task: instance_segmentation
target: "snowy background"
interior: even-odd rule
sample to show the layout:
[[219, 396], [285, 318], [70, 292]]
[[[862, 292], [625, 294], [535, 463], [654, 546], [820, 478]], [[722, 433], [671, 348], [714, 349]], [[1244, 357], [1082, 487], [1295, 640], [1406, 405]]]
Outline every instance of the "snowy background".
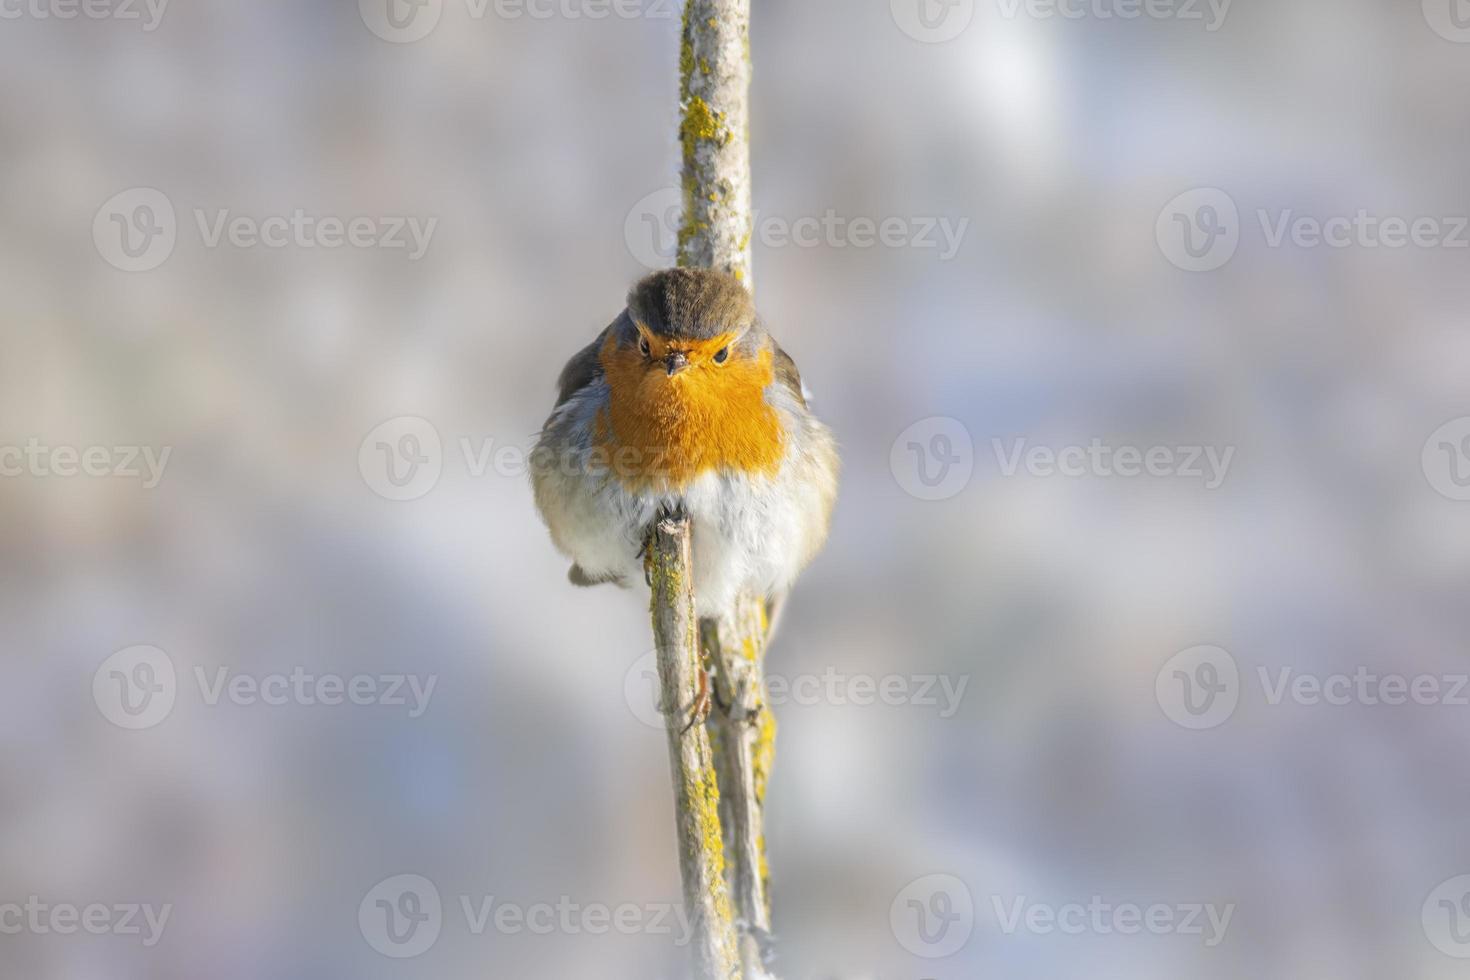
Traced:
[[[1427, 980], [1463, 976], [1470, 939], [1470, 742], [1470, 604], [1470, 247], [1469, 11], [1459, 1], [1237, 0], [1232, 5], [1094, 0], [1051, 6], [1007, 0], [755, 0], [753, 119], [757, 300], [844, 447], [845, 479], [829, 546], [800, 582], [769, 663], [786, 687], [767, 827], [782, 978]], [[682, 967], [665, 737], [647, 722], [648, 624], [639, 594], [569, 587], [516, 464], [549, 410], [560, 365], [618, 312], [630, 282], [669, 255], [678, 23], [672, 0], [435, 0], [386, 20], [386, 0], [175, 1], [155, 22], [143, 4], [0, 3], [0, 664], [0, 974], [26, 979], [677, 978]], [[1155, 472], [1128, 476], [1067, 449], [1097, 442], [1119, 466], [1160, 446]], [[406, 947], [385, 934], [379, 901], [426, 918]], [[160, 936], [129, 932], [116, 905], [171, 909]], [[398, 217], [432, 229], [425, 249], [377, 247]], [[102, 905], [95, 936], [54, 910]], [[1318, 242], [1309, 224], [1336, 218], [1337, 243]]]

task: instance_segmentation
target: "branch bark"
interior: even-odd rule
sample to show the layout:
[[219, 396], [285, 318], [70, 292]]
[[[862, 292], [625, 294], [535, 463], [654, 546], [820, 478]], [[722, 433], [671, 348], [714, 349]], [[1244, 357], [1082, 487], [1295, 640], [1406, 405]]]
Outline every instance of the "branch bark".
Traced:
[[771, 925], [763, 816], [767, 779], [774, 753], [775, 720], [766, 703], [763, 664], [768, 624], [764, 601], [743, 595], [725, 617], [701, 620], [701, 639], [714, 667], [713, 697], [716, 706], [709, 719], [722, 798], [721, 814], [730, 855], [731, 875], [740, 932], [740, 955], [744, 980], [768, 978], [764, 965], [770, 958]]
[[750, 0], [686, 0], [680, 58], [681, 142], [683, 150], [684, 213], [679, 236], [679, 265], [723, 269], [752, 287], [751, 262], [752, 217], [749, 136], [749, 95], [750, 73], [749, 30]]
[[[686, 0], [680, 58], [684, 212], [679, 239], [679, 265], [727, 270], [753, 290], [751, 242], [753, 226], [749, 134], [750, 0]], [[763, 821], [765, 785], [774, 751], [775, 720], [765, 706], [764, 653], [768, 626], [763, 598], [743, 595], [725, 615], [701, 623], [701, 639], [713, 662], [716, 709], [708, 722], [716, 745], [715, 763], [723, 802], [721, 809], [739, 925], [742, 975], [746, 980], [765, 980], [771, 928]]]
[[649, 543], [648, 561], [652, 595], [652, 615], [660, 688], [660, 704], [667, 730], [675, 798], [677, 833], [684, 904], [690, 918], [695, 975], [703, 980], [735, 980], [740, 977], [733, 914], [725, 877], [724, 846], [719, 815], [719, 792], [709, 736], [703, 725], [688, 723], [691, 712], [695, 712], [703, 674], [693, 602], [690, 527], [687, 517], [662, 516], [656, 523]]

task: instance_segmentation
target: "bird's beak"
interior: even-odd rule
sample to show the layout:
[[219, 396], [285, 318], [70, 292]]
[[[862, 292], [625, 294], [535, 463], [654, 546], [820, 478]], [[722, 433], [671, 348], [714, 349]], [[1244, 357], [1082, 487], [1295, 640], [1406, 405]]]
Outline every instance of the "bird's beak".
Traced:
[[686, 355], [682, 352], [675, 351], [667, 354], [664, 360], [668, 376], [671, 377], [684, 370], [690, 365]]

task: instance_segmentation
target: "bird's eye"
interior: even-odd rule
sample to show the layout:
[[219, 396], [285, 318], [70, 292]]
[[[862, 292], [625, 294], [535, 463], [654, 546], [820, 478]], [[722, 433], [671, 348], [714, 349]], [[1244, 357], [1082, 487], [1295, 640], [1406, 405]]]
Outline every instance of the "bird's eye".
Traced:
[[727, 361], [729, 354], [729, 347], [723, 347], [713, 357], [714, 362], [721, 365]]
[[646, 357], [650, 355], [650, 348], [649, 343], [646, 337], [640, 337], [639, 344], [639, 350], [642, 355]]

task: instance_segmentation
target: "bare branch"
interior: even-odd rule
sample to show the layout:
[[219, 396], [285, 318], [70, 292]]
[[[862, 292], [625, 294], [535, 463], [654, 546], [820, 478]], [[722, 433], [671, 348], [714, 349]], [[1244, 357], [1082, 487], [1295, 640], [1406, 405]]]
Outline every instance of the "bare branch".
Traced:
[[679, 236], [679, 265], [727, 270], [751, 287], [751, 239], [752, 221], [748, 94], [750, 81], [749, 0], [687, 0], [681, 45], [681, 140], [683, 151], [684, 216]]
[[740, 931], [743, 976], [748, 980], [767, 977], [764, 965], [770, 954], [771, 926], [763, 816], [766, 784], [774, 752], [775, 720], [766, 703], [763, 664], [767, 623], [764, 602], [749, 596], [738, 599], [735, 608], [722, 618], [701, 620], [701, 638], [714, 666], [714, 699], [716, 707], [709, 720], [715, 747], [715, 762], [722, 794], [721, 811], [731, 858], [731, 876]]
[[[680, 55], [684, 212], [679, 238], [679, 265], [727, 270], [753, 289], [751, 243], [753, 222], [749, 138], [750, 0], [686, 0]], [[765, 706], [763, 659], [767, 625], [763, 598], [743, 595], [725, 615], [701, 624], [702, 640], [714, 663], [714, 696], [720, 708], [711, 715], [710, 728], [718, 748], [714, 759], [723, 803], [720, 812], [731, 857], [731, 875], [740, 930], [741, 975], [746, 980], [764, 980], [771, 930], [762, 814], [766, 778], [774, 750], [775, 721]]]
[[662, 517], [655, 525], [649, 547], [649, 570], [652, 589], [652, 614], [663, 715], [668, 733], [684, 903], [694, 932], [692, 944], [696, 975], [703, 980], [734, 980], [739, 977], [732, 909], [724, 873], [724, 846], [719, 817], [719, 793], [709, 737], [703, 725], [689, 723], [689, 714], [696, 710], [702, 672], [693, 602], [689, 520], [682, 517]]

